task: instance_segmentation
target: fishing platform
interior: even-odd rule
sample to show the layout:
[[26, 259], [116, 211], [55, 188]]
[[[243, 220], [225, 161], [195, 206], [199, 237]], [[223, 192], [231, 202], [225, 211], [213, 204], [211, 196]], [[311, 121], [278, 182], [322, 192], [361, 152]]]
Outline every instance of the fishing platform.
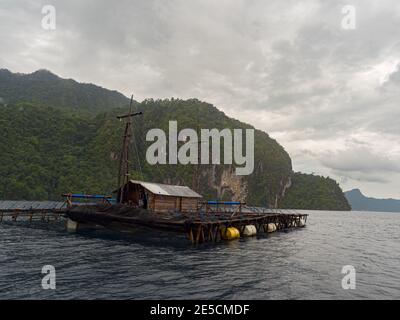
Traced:
[[[266, 234], [281, 230], [305, 227], [308, 215], [289, 210], [272, 209], [248, 206], [246, 203], [238, 201], [205, 201], [201, 195], [187, 186], [164, 184], [130, 179], [130, 152], [130, 146], [134, 137], [132, 127], [132, 118], [143, 114], [140, 112], [133, 112], [132, 107], [133, 96], [128, 114], [116, 117], [120, 120], [126, 120], [118, 172], [118, 189], [114, 191], [114, 197], [101, 195], [70, 194], [64, 194], [65, 202], [42, 202], [0, 201], [0, 222], [7, 221], [14, 222], [24, 220], [30, 223], [36, 220], [50, 222], [64, 219], [68, 230], [75, 231], [88, 226], [101, 227], [123, 231], [133, 231], [141, 227], [146, 227], [155, 230], [169, 231], [185, 235], [194, 244], [209, 242], [216, 242]], [[199, 191], [199, 168], [197, 165], [193, 178], [193, 188]], [[140, 172], [140, 159], [138, 159]]]
[[[123, 203], [115, 203], [111, 196], [94, 195], [64, 194], [65, 202], [58, 202], [0, 201], [0, 221], [27, 221], [32, 222], [36, 220], [47, 222], [58, 221], [64, 219], [68, 231], [75, 231], [89, 227], [103, 227], [109, 229], [123, 231], [134, 231], [142, 227], [184, 235], [194, 244], [209, 242], [217, 242], [272, 233], [276, 231], [304, 227], [307, 221], [307, 214], [301, 214], [291, 210], [270, 209], [259, 207], [251, 207], [242, 202], [228, 201], [203, 201], [202, 196], [185, 186], [178, 186], [145, 182], [131, 179], [127, 185], [117, 190], [117, 201], [122, 199]], [[92, 202], [80, 203], [75, 199], [82, 199]]]

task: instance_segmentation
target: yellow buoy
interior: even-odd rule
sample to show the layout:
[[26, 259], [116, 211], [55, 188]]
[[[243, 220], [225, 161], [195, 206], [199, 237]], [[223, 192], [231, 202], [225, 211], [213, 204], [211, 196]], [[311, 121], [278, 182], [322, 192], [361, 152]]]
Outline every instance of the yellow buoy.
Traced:
[[240, 238], [240, 233], [238, 229], [234, 227], [229, 227], [227, 228], [223, 228], [221, 231], [222, 234], [222, 238], [225, 240], [232, 240]]

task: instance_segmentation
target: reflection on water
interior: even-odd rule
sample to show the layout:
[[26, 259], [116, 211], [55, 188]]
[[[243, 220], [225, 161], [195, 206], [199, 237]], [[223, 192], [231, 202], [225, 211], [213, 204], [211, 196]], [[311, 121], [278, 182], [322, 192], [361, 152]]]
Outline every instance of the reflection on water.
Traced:
[[[0, 298], [27, 299], [78, 299], [112, 298], [119, 299], [267, 299], [400, 298], [400, 267], [399, 262], [400, 214], [343, 212], [309, 212], [310, 216], [306, 228], [277, 233], [270, 236], [194, 247], [182, 238], [178, 240], [168, 233], [153, 233], [149, 238], [145, 230], [139, 230], [133, 234], [118, 234], [106, 231], [88, 231], [72, 235], [54, 226], [25, 227], [13, 225], [0, 225]], [[54, 265], [57, 272], [57, 289], [53, 291], [43, 290], [41, 286], [41, 267], [48, 264]], [[341, 270], [344, 265], [353, 265], [357, 272], [357, 290], [343, 290], [341, 286], [342, 275]]]

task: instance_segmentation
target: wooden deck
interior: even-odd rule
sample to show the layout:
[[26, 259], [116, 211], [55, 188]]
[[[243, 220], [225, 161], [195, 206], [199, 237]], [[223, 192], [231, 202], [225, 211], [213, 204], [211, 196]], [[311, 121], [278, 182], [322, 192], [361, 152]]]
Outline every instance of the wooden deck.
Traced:
[[217, 215], [202, 217], [201, 219], [197, 218], [186, 221], [185, 226], [185, 231], [190, 239], [193, 243], [212, 242], [216, 242], [221, 241], [224, 237], [224, 232], [226, 232], [228, 227], [233, 227], [239, 230], [241, 236], [243, 235], [245, 227], [250, 225], [255, 226], [258, 234], [268, 233], [268, 225], [275, 225], [277, 231], [286, 229], [304, 227], [306, 223], [308, 215], [304, 214], [267, 213], [260, 214], [245, 213], [240, 216], [235, 217], [223, 215]]
[[218, 242], [224, 239], [228, 228], [236, 228], [243, 237], [245, 226], [254, 226], [258, 235], [270, 232], [268, 226], [273, 226], [277, 231], [287, 229], [305, 227], [307, 220], [308, 214], [300, 214], [294, 211], [288, 211], [242, 206], [238, 208], [214, 207], [201, 208], [196, 212], [183, 212], [154, 213], [141, 208], [136, 208], [120, 205], [94, 205], [66, 207], [58, 203], [52, 203], [53, 207], [35, 202], [35, 205], [14, 206], [10, 207], [0, 206], [0, 223], [4, 221], [26, 221], [30, 223], [34, 221], [51, 222], [66, 218], [83, 225], [96, 225], [108, 228], [125, 230], [130, 228], [147, 227], [152, 229], [176, 232], [185, 234], [190, 241], [195, 244], [210, 242]]

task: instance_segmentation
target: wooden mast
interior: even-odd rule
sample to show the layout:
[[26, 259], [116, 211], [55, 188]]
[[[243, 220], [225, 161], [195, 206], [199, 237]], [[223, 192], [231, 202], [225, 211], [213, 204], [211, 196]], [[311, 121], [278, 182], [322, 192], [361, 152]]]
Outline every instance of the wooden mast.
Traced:
[[196, 131], [198, 139], [197, 146], [197, 163], [195, 168], [194, 171], [192, 179], [192, 189], [197, 192], [199, 192], [199, 181], [200, 169], [201, 155], [200, 157], [201, 150], [200, 145], [201, 147], [201, 135], [199, 140], [199, 136], [200, 131], [199, 120], [199, 106], [197, 106], [197, 122]]
[[117, 119], [121, 120], [123, 119], [127, 119], [124, 133], [123, 138], [123, 142], [120, 156], [120, 160], [118, 174], [118, 188], [122, 188], [120, 190], [119, 202], [123, 204], [124, 190], [125, 186], [128, 186], [129, 178], [129, 163], [130, 165], [129, 157], [129, 153], [132, 134], [132, 117], [143, 114], [139, 112], [132, 113], [133, 94], [131, 97], [130, 104], [129, 113], [121, 116], [117, 116]]

